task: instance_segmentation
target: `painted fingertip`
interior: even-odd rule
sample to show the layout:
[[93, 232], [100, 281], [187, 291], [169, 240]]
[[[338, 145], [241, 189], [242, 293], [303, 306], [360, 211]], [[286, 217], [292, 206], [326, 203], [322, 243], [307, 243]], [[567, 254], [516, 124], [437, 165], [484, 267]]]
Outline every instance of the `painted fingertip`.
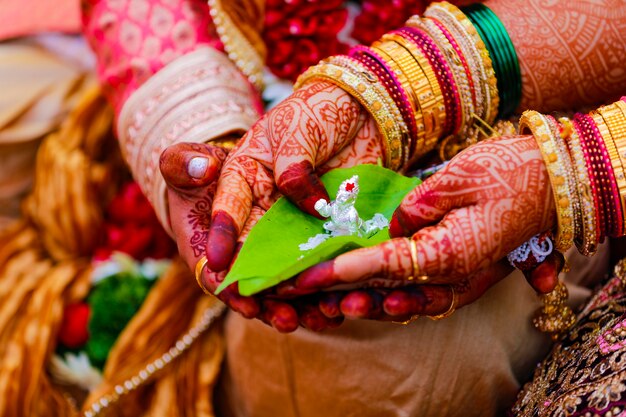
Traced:
[[280, 176], [277, 181], [277, 185], [280, 191], [303, 211], [318, 218], [322, 218], [318, 212], [314, 208], [315, 204], [318, 200], [323, 199], [329, 202], [330, 198], [323, 184], [317, 175], [312, 165], [309, 161], [303, 161], [291, 164]]
[[266, 317], [270, 324], [278, 331], [282, 333], [287, 333], [295, 331], [298, 327], [299, 323], [297, 312], [293, 307], [285, 303], [279, 302], [268, 302], [266, 304]]
[[353, 291], [346, 295], [341, 302], [340, 307], [342, 312], [346, 318], [355, 319], [368, 318], [374, 307], [374, 301], [370, 294], [365, 291]]
[[334, 292], [329, 294], [324, 295], [319, 302], [319, 309], [326, 317], [331, 318], [335, 318], [343, 316], [341, 312], [340, 305], [341, 301], [343, 298], [344, 294], [338, 292]]
[[301, 290], [310, 289], [314, 289], [334, 284], [334, 261], [330, 260], [318, 264], [302, 272], [295, 280], [295, 287]]
[[187, 165], [187, 171], [190, 176], [195, 179], [202, 179], [206, 174], [209, 166], [209, 162], [208, 158], [204, 157], [197, 156], [190, 159]]
[[554, 290], [554, 289], [558, 283], [558, 276], [560, 268], [559, 261], [555, 259], [547, 259], [546, 261], [539, 265], [529, 273], [528, 281], [535, 291], [541, 294], [546, 294]]
[[302, 326], [310, 330], [315, 331], [321, 331], [329, 327], [331, 320], [323, 314], [316, 306], [310, 305], [303, 307], [300, 313], [300, 322]]
[[314, 289], [307, 289], [299, 288], [291, 282], [282, 283], [275, 287], [275, 292], [277, 296], [289, 298], [298, 296], [307, 295], [317, 291]]
[[229, 266], [233, 258], [237, 244], [237, 229], [233, 220], [230, 215], [220, 210], [214, 215], [209, 232], [206, 249], [207, 263], [208, 267], [213, 271], [218, 272], [226, 270]]
[[260, 313], [260, 306], [258, 302], [252, 298], [241, 296], [233, 290], [229, 289], [237, 284], [233, 284], [221, 293], [219, 298], [223, 301], [233, 310], [237, 312], [247, 319], [251, 319], [257, 317]]
[[427, 300], [423, 292], [416, 289], [406, 289], [402, 290], [396, 290], [386, 296], [383, 302], [383, 309], [386, 314], [397, 317], [405, 316], [420, 313], [424, 308], [427, 302]]
[[412, 230], [406, 225], [411, 223], [409, 223], [406, 215], [400, 207], [395, 210], [395, 211], [391, 219], [389, 227], [389, 233], [392, 238], [399, 237], [408, 236], [412, 234]]

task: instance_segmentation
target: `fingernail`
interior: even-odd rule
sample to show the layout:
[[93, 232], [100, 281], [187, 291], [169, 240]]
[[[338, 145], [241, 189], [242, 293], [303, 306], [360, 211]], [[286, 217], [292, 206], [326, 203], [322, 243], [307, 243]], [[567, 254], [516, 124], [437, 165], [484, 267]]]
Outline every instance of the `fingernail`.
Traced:
[[207, 264], [212, 271], [219, 272], [227, 269], [234, 255], [237, 243], [238, 232], [231, 216], [223, 211], [219, 211], [214, 213], [211, 226], [209, 232], [206, 248]]
[[192, 178], [199, 179], [203, 178], [206, 174], [209, 163], [208, 159], [204, 157], [194, 157], [188, 162], [187, 169], [188, 173]]

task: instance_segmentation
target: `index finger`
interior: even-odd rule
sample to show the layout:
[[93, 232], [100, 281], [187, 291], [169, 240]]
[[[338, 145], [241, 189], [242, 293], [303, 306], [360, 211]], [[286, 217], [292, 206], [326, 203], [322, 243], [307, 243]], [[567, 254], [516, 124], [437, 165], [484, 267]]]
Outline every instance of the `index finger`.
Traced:
[[274, 150], [273, 160], [274, 174], [278, 189], [301, 209], [310, 214], [319, 216], [314, 209], [315, 203], [321, 199], [329, 201], [329, 197], [321, 181], [316, 173], [316, 169], [342, 150], [356, 135], [367, 119], [367, 114], [360, 104], [341, 89], [329, 83], [319, 82], [309, 85], [297, 91], [287, 100], [279, 105], [267, 115], [269, 126], [267, 135]]

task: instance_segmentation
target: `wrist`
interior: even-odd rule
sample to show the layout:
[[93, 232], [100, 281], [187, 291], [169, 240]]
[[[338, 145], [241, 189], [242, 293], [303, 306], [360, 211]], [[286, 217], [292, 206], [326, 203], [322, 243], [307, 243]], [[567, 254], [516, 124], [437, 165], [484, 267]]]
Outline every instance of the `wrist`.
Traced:
[[170, 232], [165, 182], [159, 171], [159, 158], [165, 148], [180, 142], [205, 143], [216, 141], [227, 144], [250, 128], [260, 115], [257, 95], [254, 89], [225, 55], [211, 48], [202, 48], [177, 59], [169, 64], [152, 77], [130, 96], [122, 108], [117, 121], [117, 131], [122, 152], [142, 190], [153, 206], [163, 226]]

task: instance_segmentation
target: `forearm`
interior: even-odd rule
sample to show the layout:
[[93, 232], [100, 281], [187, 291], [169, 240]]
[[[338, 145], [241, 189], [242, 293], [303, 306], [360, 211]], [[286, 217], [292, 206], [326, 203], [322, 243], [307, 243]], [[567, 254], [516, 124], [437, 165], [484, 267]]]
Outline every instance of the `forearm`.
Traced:
[[[525, 20], [519, 16], [530, 9], [517, 0], [505, 3], [491, 0], [495, 10], [459, 9], [449, 5], [434, 4], [421, 16], [414, 16], [403, 27], [384, 36], [370, 47], [355, 47], [345, 56], [330, 57], [326, 62], [311, 69], [300, 78], [298, 86], [317, 79], [329, 80], [354, 97], [369, 113], [377, 125], [384, 151], [383, 160], [386, 166], [396, 169], [406, 167], [418, 158], [437, 146], [441, 146], [443, 158], [449, 158], [461, 149], [484, 135], [476, 121], [483, 120], [491, 125], [497, 117], [508, 117], [514, 109], [529, 106], [540, 109], [559, 110], [605, 100], [621, 90], [626, 81], [626, 74], [618, 70], [620, 59], [626, 58], [624, 48], [611, 51], [608, 46], [623, 43], [617, 30], [600, 32], [597, 37], [579, 36], [575, 45], [565, 47], [558, 41], [565, 38], [562, 28], [552, 30], [552, 19], [565, 19], [576, 11], [563, 6], [543, 9]], [[593, 20], [594, 25], [616, 28], [620, 26], [625, 5], [602, 19], [602, 8], [590, 7], [578, 11], [577, 18]], [[442, 144], [442, 139], [451, 135], [456, 139]]]
[[599, 2], [573, 1], [560, 0], [552, 2], [536, 0], [488, 0], [485, 4], [492, 9], [504, 24], [512, 40], [519, 59], [521, 69], [523, 98], [519, 107], [520, 111], [531, 108], [540, 111], [569, 110], [588, 105], [605, 103], [613, 101], [626, 91], [626, 72], [621, 69], [626, 59], [626, 42], [624, 35], [626, 28], [626, 3], [603, 0]]

